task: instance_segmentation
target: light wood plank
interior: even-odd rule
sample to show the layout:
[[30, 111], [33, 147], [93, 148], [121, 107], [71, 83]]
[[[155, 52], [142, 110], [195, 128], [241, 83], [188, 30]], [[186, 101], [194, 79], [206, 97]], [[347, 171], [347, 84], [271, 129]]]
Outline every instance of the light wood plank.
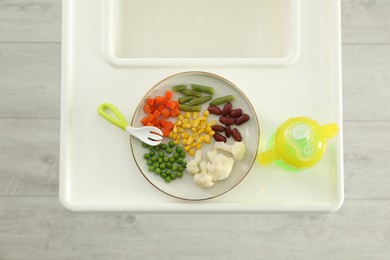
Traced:
[[60, 44], [53, 44], [43, 43], [39, 44], [33, 43], [0, 43], [0, 118], [59, 118], [60, 110], [60, 73], [61, 68], [60, 61]]
[[185, 215], [177, 214], [151, 215], [123, 213], [85, 213], [79, 214], [71, 213], [61, 208], [56, 198], [0, 198], [0, 259], [7, 259], [178, 259], [214, 259], [355, 259], [390, 259], [390, 212], [389, 201], [347, 201], [341, 210], [334, 214], [245, 214], [231, 215], [217, 214]]
[[22, 195], [37, 196], [47, 195], [54, 196], [58, 195], [58, 175], [59, 153], [59, 120], [28, 120], [0, 119], [0, 196], [18, 196]]
[[344, 125], [344, 150], [345, 172], [345, 193], [347, 199], [390, 199], [389, 185], [390, 181], [389, 161], [390, 155], [390, 122], [346, 122]]
[[341, 0], [342, 8], [342, 31], [343, 43], [348, 44], [390, 44], [390, 1], [386, 0]]
[[0, 41], [20, 41], [47, 42], [61, 42], [61, 0], [0, 0]]
[[364, 46], [366, 45], [352, 46], [343, 46], [343, 98], [344, 120], [390, 120], [390, 110], [388, 105], [390, 98], [390, 45], [386, 45]]

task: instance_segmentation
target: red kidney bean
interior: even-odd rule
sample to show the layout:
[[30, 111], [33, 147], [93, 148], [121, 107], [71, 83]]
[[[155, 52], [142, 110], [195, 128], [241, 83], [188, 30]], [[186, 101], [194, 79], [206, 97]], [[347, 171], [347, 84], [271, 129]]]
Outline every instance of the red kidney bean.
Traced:
[[225, 131], [225, 127], [224, 127], [220, 125], [214, 125], [210, 127], [212, 128], [212, 130], [216, 132], [224, 132]]
[[225, 142], [225, 144], [227, 140], [226, 137], [218, 133], [217, 132], [214, 136], [215, 141], [220, 142]]
[[222, 111], [219, 107], [215, 106], [210, 106], [209, 105], [208, 110], [211, 114], [220, 115], [222, 114]]
[[230, 117], [232, 117], [236, 118], [241, 116], [242, 114], [242, 109], [238, 108], [239, 109], [235, 109], [231, 110], [231, 112], [229, 114]]
[[225, 134], [227, 138], [228, 136], [228, 139], [231, 135], [231, 129], [230, 125], [227, 125], [225, 128]]
[[235, 124], [237, 125], [241, 125], [248, 121], [250, 118], [250, 116], [246, 114], [243, 114], [235, 120]]
[[222, 115], [225, 116], [229, 115], [230, 111], [231, 113], [232, 108], [232, 104], [229, 102], [225, 104], [222, 110]]
[[239, 133], [238, 129], [234, 128], [232, 131], [232, 135], [235, 140], [235, 141], [240, 142], [242, 141], [242, 138], [240, 132]]
[[223, 116], [222, 115], [219, 119], [220, 122], [226, 125], [230, 125], [234, 124], [236, 119], [234, 118], [227, 117]]

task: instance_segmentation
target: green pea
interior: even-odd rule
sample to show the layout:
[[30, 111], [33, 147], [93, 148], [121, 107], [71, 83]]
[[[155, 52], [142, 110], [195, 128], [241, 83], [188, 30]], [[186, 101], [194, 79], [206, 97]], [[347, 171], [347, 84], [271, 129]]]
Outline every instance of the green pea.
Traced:
[[163, 159], [162, 158], [158, 158], [157, 162], [158, 160], [158, 163], [162, 163], [163, 161]]
[[154, 156], [150, 159], [154, 162], [157, 161], [158, 157], [157, 159], [157, 156]]
[[155, 171], [155, 173], [160, 175], [161, 173], [161, 169], [159, 168], [158, 167]]
[[150, 154], [149, 153], [145, 153], [144, 156], [145, 159], [149, 159], [150, 158]]
[[175, 149], [177, 153], [181, 153], [183, 151], [183, 147], [179, 146], [178, 145]]
[[159, 151], [160, 149], [160, 147], [159, 146], [155, 146], [154, 150]]
[[168, 162], [169, 161], [169, 157], [168, 156], [164, 156], [163, 159], [164, 162]]
[[176, 162], [175, 161], [175, 158], [171, 157], [170, 159], [169, 157], [169, 162], [172, 163]]
[[170, 148], [174, 147], [175, 145], [174, 141], [170, 141], [168, 144]]
[[168, 177], [167, 176], [166, 172], [162, 172], [161, 175], [162, 178]]
[[169, 169], [167, 169], [166, 172], [167, 175], [169, 175], [173, 172]]
[[179, 166], [178, 169], [179, 172], [183, 172], [185, 169], [185, 167], [181, 166]]
[[163, 171], [166, 167], [167, 166], [163, 163], [162, 162], [159, 166]]
[[184, 161], [182, 165], [183, 165], [185, 168], [187, 164], [188, 163]]
[[175, 177], [177, 177], [175, 173], [171, 173], [170, 176], [170, 178], [173, 180], [177, 178]]
[[171, 179], [168, 175], [167, 177], [164, 178], [165, 182], [170, 183]]
[[155, 170], [156, 169], [152, 166], [149, 166], [148, 169], [150, 172], [154, 172]]
[[183, 164], [184, 160], [181, 158], [180, 157], [177, 161], [178, 164]]
[[172, 154], [172, 148], [169, 147], [166, 149], [166, 153], [170, 154], [171, 152]]
[[153, 163], [153, 165], [155, 168], [159, 167], [159, 163], [157, 161]]
[[167, 146], [166, 144], [161, 144], [161, 148], [162, 150], [166, 150]]
[[159, 158], [160, 157], [164, 157], [164, 152], [160, 151], [158, 153]]
[[180, 156], [181, 158], [185, 158], [186, 157], [186, 153], [184, 152], [180, 152]]
[[142, 143], [142, 147], [147, 148], [149, 147], [149, 145], [143, 142]]
[[172, 168], [172, 164], [168, 162], [166, 165], [167, 170], [168, 169], [171, 169]]
[[173, 158], [178, 159], [180, 157], [179, 153], [175, 152], [173, 155]]
[[177, 171], [178, 170], [178, 166], [177, 165], [173, 165], [172, 168], [173, 171]]
[[154, 146], [149, 146], [149, 150], [152, 151], [154, 150]]
[[150, 156], [154, 156], [156, 153], [154, 151], [150, 151], [149, 155], [150, 153]]
[[183, 175], [183, 173], [181, 172], [179, 172], [176, 174], [178, 178], [181, 178]]
[[149, 166], [153, 164], [153, 162], [150, 158], [147, 162], [147, 166], [148, 164]]

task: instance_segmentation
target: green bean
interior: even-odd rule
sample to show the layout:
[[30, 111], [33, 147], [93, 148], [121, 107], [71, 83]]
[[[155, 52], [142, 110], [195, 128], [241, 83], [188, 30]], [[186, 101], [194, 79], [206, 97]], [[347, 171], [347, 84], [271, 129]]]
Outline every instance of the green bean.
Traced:
[[212, 87], [201, 85], [195, 84], [191, 84], [191, 88], [196, 91], [201, 92], [208, 93], [213, 95], [215, 92], [214, 88]]
[[205, 96], [207, 97], [196, 98], [192, 99], [189, 103], [191, 105], [199, 105], [204, 103], [212, 99], [212, 96]]
[[194, 111], [199, 112], [201, 110], [201, 106], [191, 106], [189, 105], [179, 104], [179, 109], [185, 111], [196, 112]]
[[193, 99], [195, 97], [191, 96], [184, 96], [180, 98], [179, 99], [179, 103], [182, 104], [187, 102]]
[[233, 100], [234, 100], [234, 96], [230, 95], [229, 95], [215, 99], [209, 103], [210, 105], [215, 106], [229, 102]]
[[177, 85], [175, 86], [174, 87], [173, 85], [172, 90], [176, 92], [180, 92], [185, 89], [186, 89], [187, 86], [185, 85]]
[[194, 90], [186, 89], [184, 90], [181, 91], [181, 93], [185, 94], [183, 95], [198, 97], [202, 97], [202, 93]]

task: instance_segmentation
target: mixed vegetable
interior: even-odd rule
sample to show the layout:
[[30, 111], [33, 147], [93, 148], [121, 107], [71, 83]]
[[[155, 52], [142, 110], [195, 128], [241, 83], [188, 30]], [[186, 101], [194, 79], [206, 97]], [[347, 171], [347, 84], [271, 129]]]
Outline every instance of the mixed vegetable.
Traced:
[[[167, 144], [163, 143], [157, 146], [142, 145], [147, 151], [144, 156], [149, 171], [159, 175], [168, 183], [183, 176], [185, 171], [194, 175], [194, 183], [201, 187], [212, 187], [216, 181], [220, 181], [229, 177], [233, 168], [235, 160], [243, 160], [247, 151], [238, 127], [251, 119], [241, 108], [233, 108], [234, 95], [230, 95], [214, 98], [215, 92], [213, 87], [196, 84], [185, 85], [185, 84], [172, 86], [172, 91], [166, 91], [164, 96], [149, 97], [145, 101], [143, 108], [146, 115], [140, 122], [144, 125], [155, 126], [162, 130], [164, 136], [172, 139]], [[207, 153], [207, 161], [202, 159], [202, 146], [212, 144], [212, 136], [215, 142], [213, 149]], [[225, 143], [230, 136], [235, 142], [231, 145]], [[187, 154], [195, 157], [187, 163], [185, 159]], [[202, 111], [202, 106], [208, 102], [208, 107]], [[175, 93], [180, 95], [176, 100], [173, 98]], [[209, 121], [210, 117], [215, 119]]]

